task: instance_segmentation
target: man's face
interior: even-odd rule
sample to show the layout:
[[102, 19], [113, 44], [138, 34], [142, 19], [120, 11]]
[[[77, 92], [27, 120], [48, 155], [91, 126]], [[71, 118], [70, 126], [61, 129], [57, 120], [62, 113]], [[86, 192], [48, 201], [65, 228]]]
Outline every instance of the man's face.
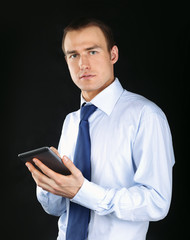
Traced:
[[113, 65], [117, 61], [118, 57], [118, 50], [115, 45], [109, 53], [107, 43], [103, 33], [98, 27], [94, 26], [90, 26], [80, 30], [72, 31], [68, 32], [65, 38], [64, 44], [63, 48], [66, 56], [66, 59], [71, 76], [72, 79], [77, 86], [81, 89], [83, 97], [88, 101], [94, 97], [106, 87], [114, 80], [114, 76]]

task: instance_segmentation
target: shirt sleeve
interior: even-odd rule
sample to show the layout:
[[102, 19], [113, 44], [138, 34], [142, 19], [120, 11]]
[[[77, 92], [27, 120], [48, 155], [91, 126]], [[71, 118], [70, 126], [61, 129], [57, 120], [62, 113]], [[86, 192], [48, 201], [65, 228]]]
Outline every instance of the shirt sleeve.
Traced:
[[117, 189], [113, 188], [105, 188], [89, 181], [85, 179], [84, 184], [72, 201], [93, 210], [100, 215], [105, 215], [110, 214], [120, 219], [131, 221], [156, 221], [162, 219], [167, 215], [171, 201], [172, 185], [172, 168], [174, 164], [174, 157], [170, 130], [166, 118], [155, 113], [151, 113], [142, 119], [134, 141], [131, 159], [134, 163], [134, 184], [129, 188], [122, 187]]
[[[55, 195], [49, 192], [42, 189], [41, 187], [37, 186], [37, 188], [36, 192], [38, 201], [39, 201], [43, 208], [48, 214], [56, 216], [61, 216], [65, 211], [66, 213], [67, 205], [66, 200], [65, 198], [61, 196]], [[62, 131], [58, 146], [58, 151], [61, 156], [65, 155], [64, 154], [70, 157], [71, 156], [67, 153], [70, 151], [70, 146], [71, 146], [70, 142], [68, 143], [67, 139], [63, 137], [68, 134], [66, 134], [68, 130], [68, 115], [65, 120], [63, 124]], [[64, 149], [68, 149], [68, 152], [65, 152]]]
[[52, 194], [47, 191], [43, 190], [41, 187], [37, 186], [37, 191], [36, 189], [37, 194], [37, 198], [38, 200], [41, 204], [43, 208], [48, 214], [56, 216], [61, 216], [66, 210], [66, 199], [60, 196]]

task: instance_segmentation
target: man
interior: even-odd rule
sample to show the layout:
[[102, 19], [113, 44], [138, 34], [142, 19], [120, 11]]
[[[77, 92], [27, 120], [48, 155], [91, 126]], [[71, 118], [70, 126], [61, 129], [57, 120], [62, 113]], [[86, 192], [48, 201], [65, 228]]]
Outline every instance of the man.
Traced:
[[[61, 157], [63, 162], [70, 171], [72, 175], [64, 176], [54, 172], [41, 163], [38, 159], [34, 159], [35, 164], [42, 170], [44, 174], [40, 172], [29, 163], [26, 164], [37, 184], [37, 197], [46, 212], [53, 215], [59, 216], [59, 239], [120, 240], [144, 240], [148, 229], [149, 221], [158, 221], [166, 216], [170, 206], [172, 187], [172, 168], [174, 164], [174, 159], [171, 136], [166, 117], [159, 107], [142, 96], [130, 92], [123, 89], [118, 79], [114, 77], [114, 65], [118, 59], [118, 49], [114, 42], [111, 31], [108, 26], [98, 20], [90, 19], [85, 19], [78, 21], [74, 21], [65, 29], [62, 46], [72, 79], [81, 90], [81, 109], [68, 115], [65, 120], [58, 149], [51, 148]], [[89, 106], [95, 106], [95, 111], [88, 117], [90, 141], [90, 157], [91, 171], [89, 179], [85, 176], [81, 168], [74, 166], [83, 163], [84, 159], [79, 157], [77, 149], [77, 136], [80, 132], [80, 114], [85, 103]], [[90, 214], [87, 229], [78, 226], [83, 220], [85, 214], [81, 213], [79, 219], [70, 230], [70, 225], [75, 217], [71, 217], [73, 206], [88, 210]], [[70, 237], [69, 231], [73, 233], [75, 237]], [[77, 232], [79, 227], [83, 235]], [[73, 161], [76, 155], [77, 162]], [[74, 210], [76, 216], [78, 210]]]

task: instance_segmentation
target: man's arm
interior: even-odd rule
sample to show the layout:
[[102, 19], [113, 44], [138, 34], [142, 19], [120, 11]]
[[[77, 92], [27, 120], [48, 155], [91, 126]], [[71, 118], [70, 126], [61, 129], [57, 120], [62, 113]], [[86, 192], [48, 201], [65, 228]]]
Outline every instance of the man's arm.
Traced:
[[66, 210], [66, 199], [62, 197], [51, 193], [47, 191], [42, 189], [41, 187], [37, 186], [36, 193], [38, 201], [39, 201], [43, 208], [48, 214], [56, 216], [61, 216]]
[[131, 221], [154, 221], [159, 220], [165, 217], [168, 211], [170, 205], [172, 189], [172, 169], [174, 162], [174, 158], [170, 131], [166, 120], [151, 113], [146, 119], [144, 119], [138, 132], [133, 146], [133, 150], [134, 172], [134, 184], [129, 188], [122, 187], [117, 189], [113, 188], [104, 188], [85, 179], [79, 169], [76, 168], [70, 159], [63, 157], [63, 162], [72, 174], [69, 176], [64, 176], [56, 173], [48, 168], [38, 160], [34, 160], [36, 165], [45, 173], [43, 175], [31, 165], [28, 165], [36, 183], [44, 189], [54, 194], [69, 198], [74, 202], [93, 210], [100, 215], [105, 215], [110, 214], [120, 219]]
[[172, 191], [172, 169], [174, 162], [174, 157], [170, 130], [166, 119], [155, 113], [151, 113], [142, 118], [133, 146], [133, 154], [132, 159], [134, 163], [134, 184], [129, 188], [121, 187], [123, 188], [104, 188], [86, 180], [77, 194], [72, 200], [74, 202], [80, 204], [93, 210], [100, 215], [105, 215], [109, 214], [120, 219], [131, 221], [156, 221], [165, 217], [169, 209]]
[[80, 170], [77, 168], [75, 166], [69, 158], [65, 156], [63, 156], [62, 160], [66, 167], [70, 170], [71, 174], [72, 175], [65, 176], [57, 173], [50, 169], [39, 160], [35, 158], [33, 160], [36, 165], [37, 166], [41, 169], [43, 173], [42, 173], [35, 168], [31, 163], [27, 162], [26, 165], [31, 173], [33, 178], [37, 185], [39, 187], [48, 192], [62, 197], [71, 199], [75, 196], [81, 187], [84, 181], [84, 178]]
[[[49, 214], [53, 215], [58, 216], [62, 215], [66, 210], [66, 200], [63, 196], [63, 195], [58, 192], [55, 191], [59, 189], [57, 189], [56, 186], [56, 182], [62, 181], [61, 182], [63, 181], [58, 179], [60, 178], [59, 177], [63, 176], [52, 171], [55, 180], [56, 181], [50, 180], [50, 174], [51, 170], [41, 163], [36, 159], [34, 159], [34, 163], [35, 161], [37, 166], [38, 163], [40, 168], [41, 166], [41, 169], [46, 175], [43, 174], [36, 169], [32, 164], [28, 163], [26, 165], [32, 174], [32, 176], [37, 184], [37, 198], [46, 212]], [[55, 148], [51, 147], [52, 152], [53, 151], [61, 158], [58, 151]], [[51, 185], [52, 183], [52, 189], [54, 186], [55, 190], [51, 190], [49, 185]], [[76, 194], [75, 191], [74, 194]], [[69, 197], [68, 194], [67, 197]]]

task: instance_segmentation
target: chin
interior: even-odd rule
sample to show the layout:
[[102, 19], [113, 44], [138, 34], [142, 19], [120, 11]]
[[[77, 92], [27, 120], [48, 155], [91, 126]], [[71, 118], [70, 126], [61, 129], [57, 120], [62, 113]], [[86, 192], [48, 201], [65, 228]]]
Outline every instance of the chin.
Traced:
[[78, 85], [79, 88], [83, 91], [96, 91], [98, 88], [97, 84], [92, 83], [92, 81], [88, 80], [88, 82], [87, 80], [85, 84], [84, 82]]

